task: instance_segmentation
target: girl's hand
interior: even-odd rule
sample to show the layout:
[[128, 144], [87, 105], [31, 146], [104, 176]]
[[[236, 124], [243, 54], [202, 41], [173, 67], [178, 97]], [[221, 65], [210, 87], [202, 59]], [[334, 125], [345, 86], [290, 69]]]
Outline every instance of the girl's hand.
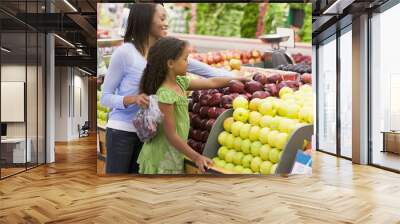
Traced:
[[211, 164], [212, 166], [213, 162], [213, 161], [208, 158], [201, 155], [200, 155], [195, 159], [195, 163], [197, 167], [198, 167], [201, 172], [201, 173], [205, 173], [206, 169], [208, 169]]

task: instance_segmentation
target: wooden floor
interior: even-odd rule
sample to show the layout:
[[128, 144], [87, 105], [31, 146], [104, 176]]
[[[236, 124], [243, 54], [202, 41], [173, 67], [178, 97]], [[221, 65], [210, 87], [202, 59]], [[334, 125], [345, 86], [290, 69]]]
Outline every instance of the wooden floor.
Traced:
[[348, 161], [320, 153], [315, 153], [314, 172], [313, 176], [293, 176], [288, 178], [271, 176], [261, 177], [171, 177], [159, 178], [126, 176], [100, 177], [96, 176], [96, 142], [94, 137], [67, 144], [58, 144], [56, 152], [57, 163], [40, 167], [0, 181], [0, 223], [158, 223], [307, 223], [400, 223], [400, 175], [372, 167], [353, 165]]

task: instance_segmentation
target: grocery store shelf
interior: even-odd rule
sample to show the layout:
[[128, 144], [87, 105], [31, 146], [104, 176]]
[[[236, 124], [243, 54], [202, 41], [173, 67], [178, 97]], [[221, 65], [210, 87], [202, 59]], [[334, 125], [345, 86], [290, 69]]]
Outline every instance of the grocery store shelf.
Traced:
[[[169, 35], [182, 39], [189, 41], [192, 45], [196, 47], [200, 53], [205, 52], [219, 50], [242, 50], [257, 49], [261, 51], [271, 51], [271, 45], [263, 43], [258, 39], [243, 38], [233, 37], [227, 37], [209, 36], [203, 35], [183, 34], [173, 33]], [[311, 43], [295, 43], [296, 48], [287, 48], [287, 53], [291, 54], [294, 53], [301, 53], [305, 55], [312, 55], [312, 47]]]

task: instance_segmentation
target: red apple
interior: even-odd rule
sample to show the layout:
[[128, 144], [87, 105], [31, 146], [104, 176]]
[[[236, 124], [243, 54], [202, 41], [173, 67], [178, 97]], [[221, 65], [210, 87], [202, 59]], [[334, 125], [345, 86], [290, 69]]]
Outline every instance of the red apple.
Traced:
[[202, 119], [200, 124], [200, 128], [201, 130], [205, 130], [206, 128], [206, 124], [208, 120], [208, 118], [206, 119]]
[[192, 98], [189, 98], [188, 101], [188, 107], [189, 111], [192, 111], [193, 105], [194, 103]]
[[213, 58], [215, 63], [219, 63], [222, 59], [220, 55], [218, 53], [216, 54], [215, 54]]
[[282, 81], [282, 77], [281, 75], [277, 73], [272, 73], [274, 74], [270, 74], [267, 78], [267, 83], [272, 83], [276, 84]]
[[226, 60], [231, 60], [233, 57], [233, 53], [229, 51], [226, 53]]
[[202, 142], [206, 142], [209, 134], [209, 132], [204, 130], [205, 131], [201, 131], [201, 140]]
[[252, 96], [252, 94], [247, 92], [244, 94], [247, 99], [250, 100], [251, 100]]
[[240, 53], [236, 52], [234, 52], [233, 55], [232, 59], [233, 58], [240, 60], [241, 56], [240, 58]]
[[287, 81], [284, 81], [280, 82], [277, 86], [277, 90], [279, 94], [280, 89], [286, 86], [287, 88], [288, 86]]
[[192, 96], [194, 102], [199, 102], [201, 93], [202, 92], [198, 90], [194, 90], [196, 91], [193, 91]]
[[230, 94], [229, 87], [226, 87], [225, 89], [224, 87], [222, 92], [225, 96], [226, 95]]
[[245, 86], [245, 90], [249, 93], [251, 94], [257, 91], [263, 90], [263, 86], [260, 82], [252, 80], [247, 82], [246, 82]]
[[233, 101], [237, 96], [241, 95], [238, 93], [231, 93], [230, 95]]
[[221, 97], [221, 106], [224, 108], [228, 109], [232, 107], [233, 96], [229, 95], [225, 95]]
[[303, 73], [303, 76], [302, 74], [301, 78], [304, 84], [305, 83], [311, 84], [312, 82], [312, 75], [309, 73]]
[[286, 81], [287, 85], [294, 90], [298, 90], [301, 84], [299, 81]]
[[221, 99], [223, 95], [224, 94], [217, 92], [219, 93], [216, 93], [212, 94], [212, 95], [209, 101], [209, 105], [212, 106], [219, 106], [221, 101]]
[[278, 91], [276, 85], [276, 84], [271, 83], [269, 84], [265, 84], [264, 86], [264, 90], [268, 92], [270, 92], [268, 93], [272, 96], [276, 96], [278, 95]]
[[219, 90], [217, 89], [210, 89], [208, 90], [204, 90], [210, 95], [211, 95], [215, 93], [219, 93]]
[[197, 114], [198, 113], [199, 113], [201, 106], [201, 104], [199, 103], [194, 103], [193, 105], [192, 112]]
[[202, 120], [200, 116], [197, 116], [193, 118], [193, 122], [191, 123], [193, 123], [193, 127], [196, 128], [200, 128], [201, 126], [201, 124]]
[[210, 132], [212, 128], [213, 124], [214, 126], [215, 120], [216, 119], [209, 119], [208, 121], [207, 119], [206, 126], [206, 130]]
[[216, 118], [218, 117], [217, 108], [215, 107], [210, 107], [208, 110], [208, 118]]
[[249, 59], [245, 58], [242, 59], [242, 64], [249, 64]]
[[228, 109], [222, 108], [217, 108], [217, 117], [227, 110]]
[[199, 113], [202, 118], [206, 118], [208, 115], [208, 111], [209, 107], [207, 106], [203, 106], [202, 108], [201, 106]]
[[200, 99], [200, 103], [203, 107], [204, 106], [209, 104], [209, 100], [211, 99], [211, 95], [207, 94], [205, 94], [201, 96]]
[[257, 91], [253, 93], [252, 98], [252, 99], [257, 98], [263, 99], [268, 97], [270, 96], [269, 92], [265, 91]]
[[254, 74], [253, 79], [254, 81], [258, 81], [259, 82], [263, 85], [267, 83], [268, 81], [267, 76], [266, 76], [263, 74], [256, 72], [258, 73]]
[[245, 88], [245, 86], [241, 81], [235, 80], [231, 80], [229, 83], [229, 91], [232, 93], [243, 93]]

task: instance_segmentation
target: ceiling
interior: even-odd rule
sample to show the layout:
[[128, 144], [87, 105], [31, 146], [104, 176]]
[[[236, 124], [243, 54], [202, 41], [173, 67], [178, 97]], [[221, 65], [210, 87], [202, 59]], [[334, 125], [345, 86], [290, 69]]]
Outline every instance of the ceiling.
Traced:
[[[45, 45], [37, 42], [37, 35], [46, 32], [58, 34], [55, 40], [55, 60], [56, 66], [76, 66], [88, 71], [95, 76], [97, 63], [96, 50], [97, 46], [96, 37], [97, 16], [96, 9], [96, 0], [0, 0], [0, 27], [2, 34], [2, 45], [12, 51], [6, 54], [8, 59], [23, 60], [27, 54], [28, 57], [36, 55], [36, 51], [41, 50]], [[43, 36], [39, 36], [38, 41], [43, 40]], [[5, 55], [3, 51], [1, 56]]]
[[[338, 26], [345, 25], [351, 22], [352, 18], [368, 12], [373, 10], [377, 8], [389, 0], [312, 0], [313, 6], [312, 18], [313, 26], [313, 43], [317, 42], [320, 36], [325, 34], [329, 29], [333, 30], [330, 32], [335, 32], [334, 26]], [[345, 21], [343, 24], [344, 19], [349, 21]]]

